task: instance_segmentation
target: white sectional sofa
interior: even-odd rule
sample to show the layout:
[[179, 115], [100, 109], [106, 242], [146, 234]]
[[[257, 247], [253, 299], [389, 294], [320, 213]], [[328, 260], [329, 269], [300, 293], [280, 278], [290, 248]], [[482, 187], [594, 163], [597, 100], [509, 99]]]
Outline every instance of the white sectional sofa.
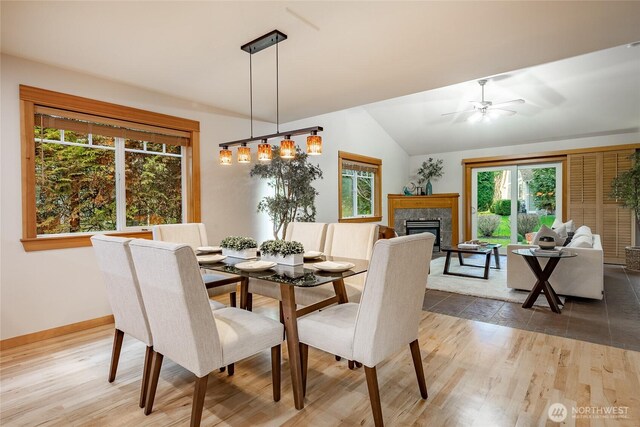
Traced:
[[[566, 248], [576, 253], [577, 257], [560, 260], [549, 280], [557, 294], [602, 300], [603, 296], [604, 284], [603, 253], [600, 235], [593, 234], [593, 248]], [[510, 244], [507, 248], [507, 286], [514, 289], [529, 290], [534, 286], [536, 279], [523, 257], [512, 253], [516, 249], [536, 247], [529, 245]], [[546, 260], [539, 258], [540, 263], [543, 268], [546, 264]]]

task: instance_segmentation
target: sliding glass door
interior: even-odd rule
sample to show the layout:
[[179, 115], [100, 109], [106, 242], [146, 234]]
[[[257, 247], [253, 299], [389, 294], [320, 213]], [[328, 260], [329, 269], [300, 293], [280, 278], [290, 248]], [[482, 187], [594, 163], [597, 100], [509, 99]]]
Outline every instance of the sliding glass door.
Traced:
[[526, 243], [531, 234], [539, 229], [542, 224], [551, 226], [557, 213], [562, 211], [562, 163], [548, 163], [543, 164], [512, 165], [496, 167], [474, 168], [472, 175], [472, 238], [502, 244], [501, 252], [506, 254], [506, 245], [510, 243]]

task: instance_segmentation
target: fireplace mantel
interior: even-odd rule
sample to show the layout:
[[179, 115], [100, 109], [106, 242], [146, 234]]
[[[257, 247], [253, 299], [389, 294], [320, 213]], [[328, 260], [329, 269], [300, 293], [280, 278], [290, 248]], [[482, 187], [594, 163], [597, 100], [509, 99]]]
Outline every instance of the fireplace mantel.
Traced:
[[441, 194], [435, 194], [428, 196], [407, 196], [400, 194], [388, 194], [388, 223], [389, 227], [395, 227], [395, 210], [400, 209], [451, 209], [451, 238], [453, 243], [459, 243], [458, 201], [460, 196], [458, 193], [443, 193]]

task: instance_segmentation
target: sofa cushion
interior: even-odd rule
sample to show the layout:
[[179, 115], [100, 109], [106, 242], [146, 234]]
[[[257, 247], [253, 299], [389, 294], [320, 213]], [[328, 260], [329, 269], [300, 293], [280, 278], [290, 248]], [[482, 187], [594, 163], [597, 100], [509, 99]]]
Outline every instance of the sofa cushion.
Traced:
[[551, 227], [552, 229], [556, 229], [558, 228], [562, 225], [564, 225], [568, 233], [573, 232], [575, 231], [575, 227], [573, 219], [563, 223], [560, 218], [556, 218], [553, 223]]
[[589, 226], [583, 225], [576, 230], [573, 237], [575, 239], [581, 236], [593, 237], [592, 231], [591, 230]]
[[566, 240], [567, 236], [566, 235], [566, 229], [561, 225], [562, 230], [558, 229], [560, 231], [565, 235], [561, 237], [558, 232], [553, 230], [546, 225], [542, 225], [540, 229], [536, 234], [532, 242], [535, 245], [537, 245], [541, 237], [546, 236], [552, 237], [556, 242], [556, 246], [562, 246]]
[[593, 248], [593, 237], [585, 236], [587, 235], [581, 235], [583, 236], [574, 237], [571, 242], [566, 246], [569, 248]]

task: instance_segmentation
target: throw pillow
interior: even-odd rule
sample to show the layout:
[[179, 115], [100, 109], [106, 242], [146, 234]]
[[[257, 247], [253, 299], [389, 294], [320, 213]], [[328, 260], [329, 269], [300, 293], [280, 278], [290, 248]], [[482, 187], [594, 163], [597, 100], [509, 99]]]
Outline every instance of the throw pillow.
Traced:
[[593, 238], [585, 235], [583, 235], [578, 237], [574, 237], [567, 247], [572, 248], [593, 248]]
[[575, 230], [574, 221], [570, 220], [564, 223], [562, 221], [560, 218], [556, 218], [553, 223], [551, 228], [554, 229], [558, 228], [562, 225], [565, 225], [567, 233], [568, 232], [574, 232]]
[[543, 225], [540, 229], [536, 234], [532, 242], [535, 246], [538, 244], [540, 238], [544, 236], [548, 236], [554, 238], [557, 246], [562, 246], [566, 240], [566, 236], [563, 238], [559, 236], [557, 232], [545, 225]]
[[589, 226], [583, 225], [576, 230], [574, 234], [574, 239], [581, 236], [586, 236], [592, 238], [592, 232]]

